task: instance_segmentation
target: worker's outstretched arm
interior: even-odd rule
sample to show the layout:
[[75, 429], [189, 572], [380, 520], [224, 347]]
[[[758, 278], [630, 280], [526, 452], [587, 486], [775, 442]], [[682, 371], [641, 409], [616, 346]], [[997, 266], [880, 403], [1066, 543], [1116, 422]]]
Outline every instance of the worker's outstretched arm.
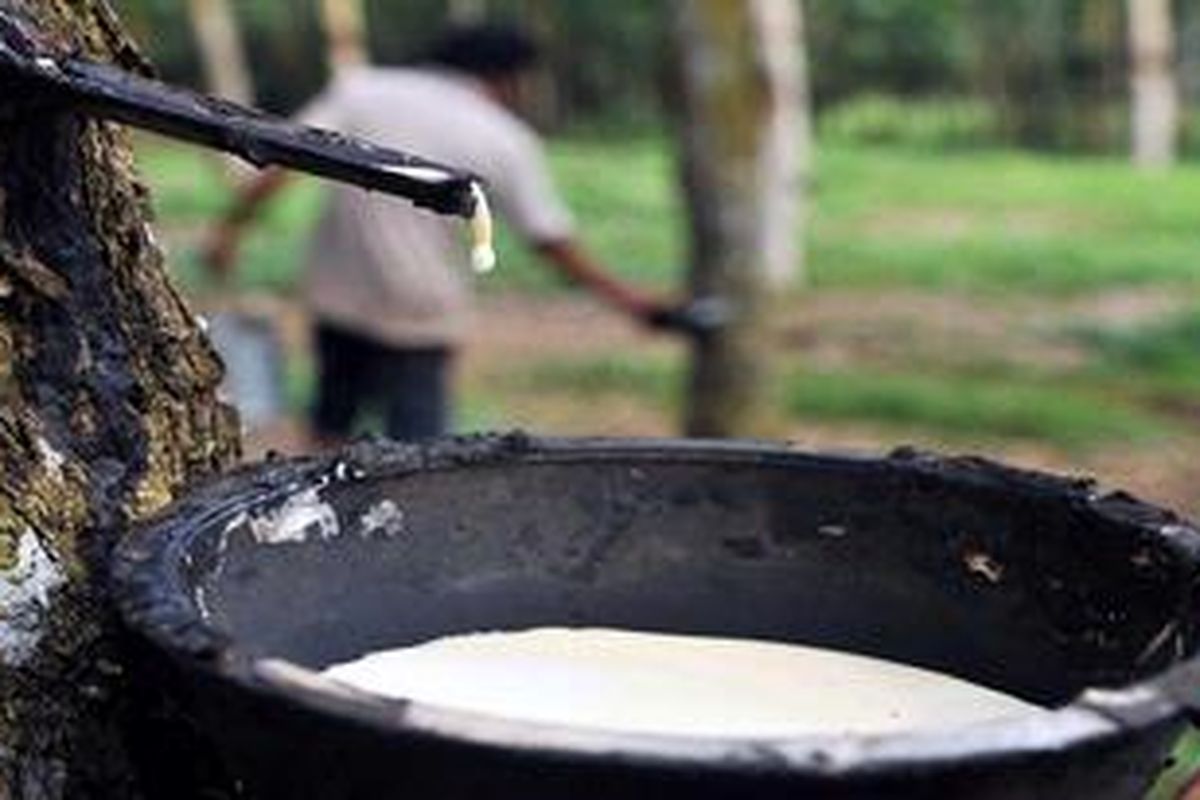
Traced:
[[644, 324], [654, 324], [657, 317], [672, 307], [672, 304], [649, 295], [621, 280], [608, 271], [577, 242], [571, 238], [534, 244], [536, 251], [560, 273], [573, 282], [580, 285], [614, 307], [627, 313]]
[[228, 279], [236, 261], [238, 248], [246, 225], [256, 217], [261, 207], [284, 187], [289, 179], [288, 173], [282, 169], [271, 168], [261, 172], [239, 189], [233, 203], [210, 233], [202, 254], [205, 264], [215, 277], [222, 280]]

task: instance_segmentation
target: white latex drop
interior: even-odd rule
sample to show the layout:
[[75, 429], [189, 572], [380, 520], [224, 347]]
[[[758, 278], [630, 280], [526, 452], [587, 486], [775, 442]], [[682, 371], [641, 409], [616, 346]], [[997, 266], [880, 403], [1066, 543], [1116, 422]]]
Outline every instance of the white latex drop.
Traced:
[[496, 267], [497, 259], [493, 244], [494, 230], [493, 218], [486, 195], [479, 184], [474, 183], [471, 189], [476, 205], [475, 212], [470, 221], [470, 227], [472, 238], [471, 261], [473, 269], [478, 273], [488, 273]]

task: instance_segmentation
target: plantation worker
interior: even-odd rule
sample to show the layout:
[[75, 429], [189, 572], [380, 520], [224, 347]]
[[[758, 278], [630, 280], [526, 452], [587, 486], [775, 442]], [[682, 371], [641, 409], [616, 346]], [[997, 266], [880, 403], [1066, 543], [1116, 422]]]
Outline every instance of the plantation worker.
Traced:
[[[363, 411], [381, 410], [389, 437], [418, 440], [444, 433], [449, 426], [451, 373], [454, 357], [467, 336], [471, 305], [467, 248], [462, 223], [415, 208], [406, 201], [339, 185], [333, 190], [318, 224], [307, 261], [306, 295], [314, 322], [319, 381], [312, 423], [319, 443], [330, 446], [345, 440]], [[536, 63], [539, 51], [530, 36], [508, 26], [484, 25], [451, 29], [438, 40], [423, 63], [413, 68], [354, 68], [341, 75], [299, 116], [302, 122], [347, 133], [475, 172], [484, 178], [492, 205], [551, 267], [641, 323], [650, 324], [670, 313], [667, 305], [616, 279], [579, 243], [571, 217], [549, 176], [542, 144], [532, 128], [515, 115], [523, 77]], [[204, 256], [209, 268], [222, 276], [231, 272], [242, 231], [261, 204], [285, 186], [285, 172], [270, 169], [248, 184], [212, 235]]]

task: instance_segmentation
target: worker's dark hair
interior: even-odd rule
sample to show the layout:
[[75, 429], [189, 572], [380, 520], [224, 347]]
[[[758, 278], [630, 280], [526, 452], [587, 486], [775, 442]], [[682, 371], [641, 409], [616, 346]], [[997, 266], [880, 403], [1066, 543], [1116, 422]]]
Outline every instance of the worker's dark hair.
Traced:
[[540, 58], [540, 49], [534, 38], [515, 25], [503, 23], [486, 23], [451, 27], [443, 32], [430, 47], [424, 59], [426, 63], [481, 77], [494, 77], [518, 73], [534, 66]]

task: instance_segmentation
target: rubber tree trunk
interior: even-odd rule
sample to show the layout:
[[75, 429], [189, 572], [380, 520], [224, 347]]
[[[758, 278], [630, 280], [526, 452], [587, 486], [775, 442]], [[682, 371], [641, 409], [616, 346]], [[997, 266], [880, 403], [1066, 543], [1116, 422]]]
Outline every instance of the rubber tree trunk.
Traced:
[[240, 31], [235, 14], [229, 0], [188, 0], [188, 7], [205, 75], [208, 90], [217, 95], [243, 105], [253, 104], [254, 98], [253, 83], [244, 53]]
[[362, 0], [320, 0], [323, 24], [325, 33], [329, 67], [335, 73], [344, 69], [364, 64], [369, 61], [366, 32], [366, 18]]
[[691, 231], [691, 288], [696, 297], [720, 297], [732, 305], [732, 321], [724, 330], [696, 341], [685, 430], [692, 436], [726, 436], [762, 434], [770, 418], [770, 348], [767, 339], [770, 293], [794, 280], [800, 267], [799, 244], [801, 181], [808, 126], [802, 66], [804, 62], [801, 4], [790, 0], [675, 0], [671, 6], [678, 94], [681, 173]]
[[[126, 135], [114, 126], [89, 122], [67, 109], [21, 104], [30, 98], [0, 95], [0, 797], [29, 799], [137, 797], [120, 728], [128, 693], [114, 645], [104, 577], [109, 551], [126, 526], [161, 509], [189, 485], [231, 464], [239, 454], [235, 414], [216, 400], [221, 367], [189, 309], [169, 281], [148, 223], [147, 193], [135, 176]], [[27, 14], [62, 53], [75, 51], [137, 69], [141, 62], [105, 0], [0, 0], [0, 14]]]
[[486, 0], [447, 0], [447, 19], [454, 24], [470, 24], [482, 21], [487, 16], [487, 5]]
[[[252, 79], [243, 48], [241, 34], [233, 8], [228, 0], [188, 0], [188, 9], [204, 72], [207, 91], [242, 105], [252, 105], [255, 99]], [[233, 158], [213, 155], [212, 159], [219, 164], [227, 180], [233, 184], [241, 180], [248, 174], [247, 166]]]
[[1179, 130], [1179, 91], [1175, 60], [1175, 27], [1170, 0], [1128, 0], [1132, 103], [1131, 136], [1133, 161], [1137, 166], [1147, 169], [1161, 169], [1169, 166], [1175, 161]]

